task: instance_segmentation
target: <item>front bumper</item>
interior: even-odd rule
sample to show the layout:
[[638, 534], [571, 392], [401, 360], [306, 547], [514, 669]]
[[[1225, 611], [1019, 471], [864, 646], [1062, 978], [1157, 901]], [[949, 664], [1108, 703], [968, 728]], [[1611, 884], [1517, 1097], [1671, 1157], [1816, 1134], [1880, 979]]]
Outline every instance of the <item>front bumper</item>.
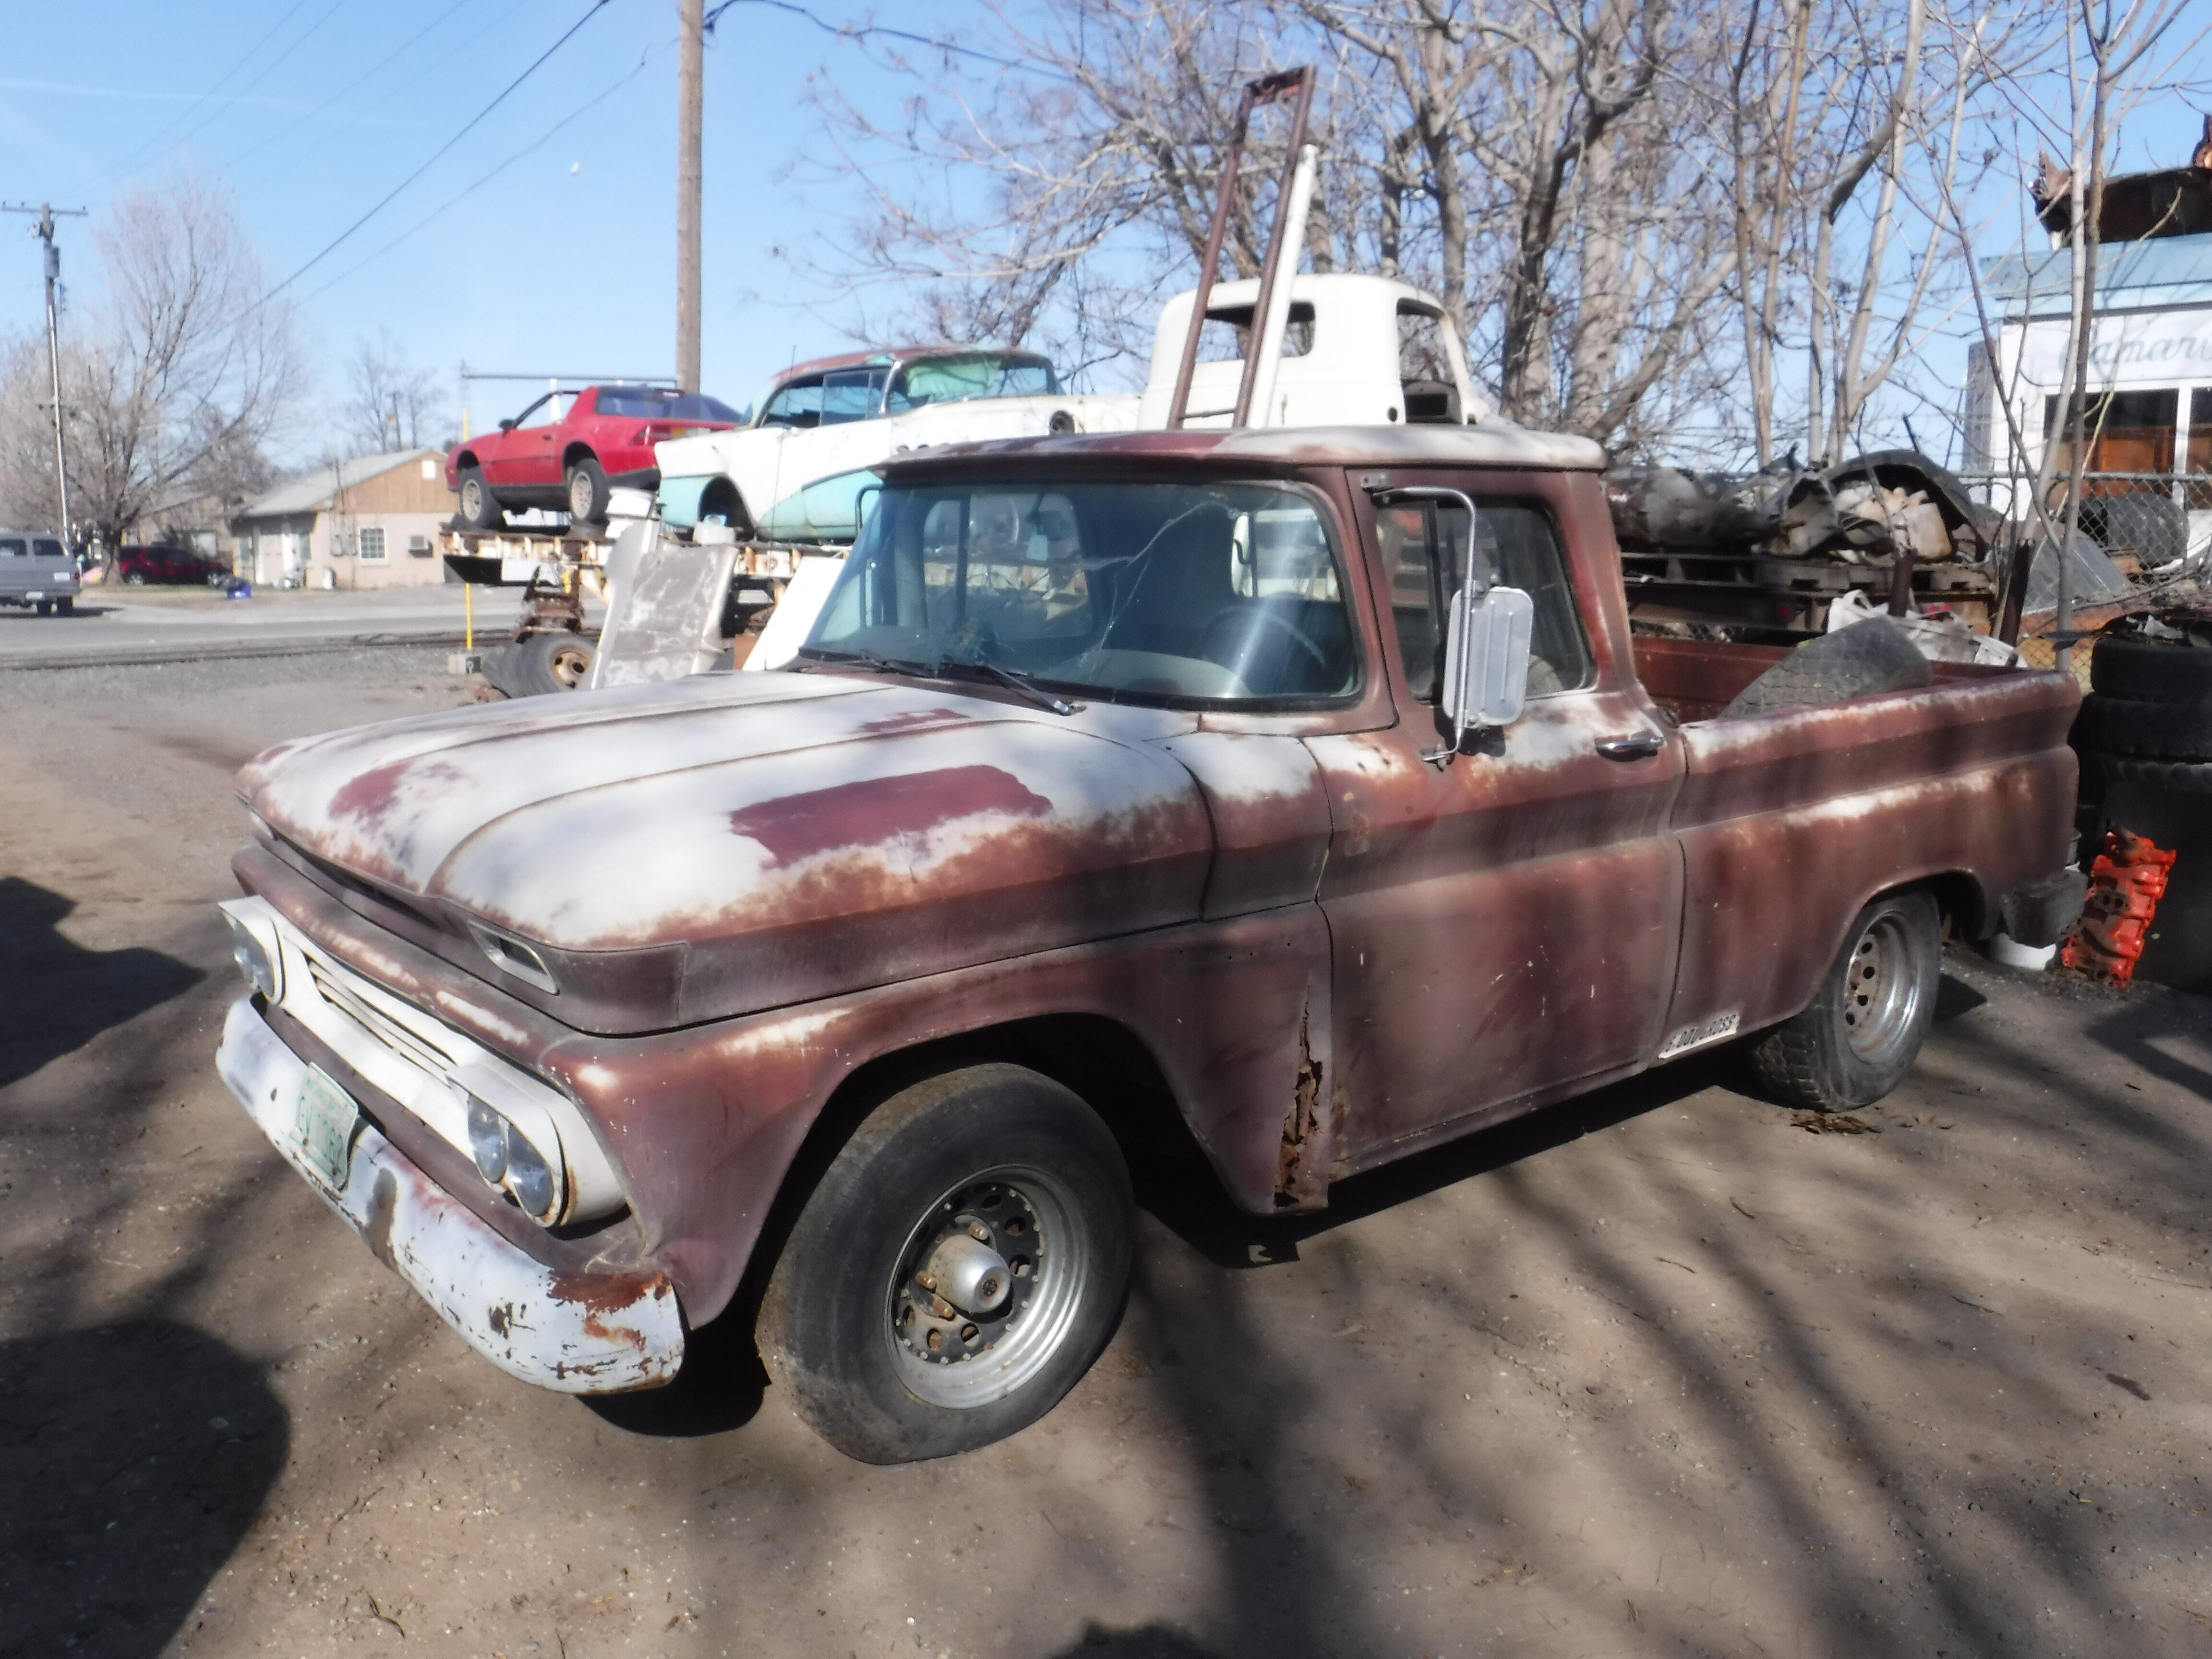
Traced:
[[238, 1099], [286, 1160], [464, 1340], [501, 1369], [526, 1382], [571, 1395], [617, 1393], [658, 1387], [671, 1380], [682, 1364], [685, 1341], [678, 1297], [659, 1272], [585, 1273], [562, 1271], [537, 1261], [447, 1193], [365, 1119], [354, 1132], [343, 1184], [333, 1188], [310, 1166], [298, 1135], [299, 1101], [309, 1066], [282, 1041], [247, 996], [231, 1006], [217, 1057], [218, 1071]]

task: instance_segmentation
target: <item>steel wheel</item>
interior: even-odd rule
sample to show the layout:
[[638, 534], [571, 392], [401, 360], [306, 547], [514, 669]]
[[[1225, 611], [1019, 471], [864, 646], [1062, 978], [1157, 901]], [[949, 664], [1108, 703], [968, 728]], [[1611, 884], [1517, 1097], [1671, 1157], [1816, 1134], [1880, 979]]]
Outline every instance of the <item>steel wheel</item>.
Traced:
[[1133, 1243], [1133, 1208], [1127, 1170], [1113, 1134], [1093, 1110], [1065, 1086], [1018, 1066], [993, 1060], [919, 1078], [872, 1107], [836, 1149], [783, 1241], [763, 1297], [756, 1334], [762, 1361], [800, 1415], [840, 1451], [870, 1462], [895, 1463], [951, 1455], [996, 1442], [1037, 1420], [1078, 1381], [1111, 1334], [1124, 1298]]
[[580, 640], [565, 640], [553, 648], [547, 665], [553, 678], [564, 690], [581, 690], [589, 680], [595, 653], [592, 647]]
[[1071, 1223], [1072, 1198], [1057, 1179], [1039, 1170], [996, 1169], [941, 1198], [914, 1227], [888, 1291], [886, 1331], [902, 1379], [918, 1397], [935, 1406], [969, 1409], [1002, 1399], [1031, 1381], [1049, 1362], [1068, 1334], [1092, 1268], [1081, 1233]]
[[1760, 1035], [1749, 1051], [1753, 1066], [1768, 1089], [1784, 1099], [1827, 1111], [1873, 1103], [1895, 1087], [1915, 1060], [1932, 1019], [1941, 971], [1941, 913], [1929, 892], [1914, 890], [1883, 896], [1863, 908], [1844, 936], [1846, 942], [1802, 1012]]
[[1913, 1023], [1920, 999], [1920, 975], [1914, 970], [1912, 945], [1901, 917], [1887, 913], [1875, 919], [1861, 934], [1851, 950], [1840, 1012], [1847, 1042], [1857, 1054], [1871, 1059], [1884, 1055]]

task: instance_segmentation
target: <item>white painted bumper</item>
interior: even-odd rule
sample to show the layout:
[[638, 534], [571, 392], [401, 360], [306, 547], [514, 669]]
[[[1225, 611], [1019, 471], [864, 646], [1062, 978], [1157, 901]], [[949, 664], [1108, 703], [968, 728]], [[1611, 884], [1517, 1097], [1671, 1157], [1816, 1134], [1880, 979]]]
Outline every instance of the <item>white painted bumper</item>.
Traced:
[[343, 1186], [334, 1190], [307, 1164], [296, 1136], [298, 1099], [308, 1067], [271, 1030], [247, 997], [233, 1004], [216, 1059], [221, 1076], [275, 1146], [309, 1183], [471, 1346], [510, 1375], [544, 1388], [572, 1394], [617, 1393], [655, 1387], [671, 1380], [683, 1362], [684, 1335], [676, 1294], [660, 1273], [568, 1274], [535, 1261], [441, 1188], [365, 1121], [355, 1131]]

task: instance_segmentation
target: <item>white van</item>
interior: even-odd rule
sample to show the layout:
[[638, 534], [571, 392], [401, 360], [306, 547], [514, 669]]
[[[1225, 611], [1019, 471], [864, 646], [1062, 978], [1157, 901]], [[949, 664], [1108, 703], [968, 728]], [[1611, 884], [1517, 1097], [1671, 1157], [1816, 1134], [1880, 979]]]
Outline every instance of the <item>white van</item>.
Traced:
[[51, 533], [0, 530], [0, 605], [33, 608], [39, 616], [71, 613], [80, 586], [76, 570], [62, 538]]

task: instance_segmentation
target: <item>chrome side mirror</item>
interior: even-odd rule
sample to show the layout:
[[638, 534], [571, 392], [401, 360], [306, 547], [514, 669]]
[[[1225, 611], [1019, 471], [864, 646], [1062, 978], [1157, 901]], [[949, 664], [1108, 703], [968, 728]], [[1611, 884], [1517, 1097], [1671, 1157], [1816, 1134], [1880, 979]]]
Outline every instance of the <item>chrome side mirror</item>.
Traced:
[[1534, 612], [1533, 599], [1526, 591], [1504, 586], [1482, 587], [1472, 580], [1455, 593], [1449, 608], [1443, 677], [1439, 690], [1439, 708], [1447, 726], [1450, 753], [1456, 753], [1467, 737], [1477, 732], [1510, 726], [1522, 712], [1530, 663]]

